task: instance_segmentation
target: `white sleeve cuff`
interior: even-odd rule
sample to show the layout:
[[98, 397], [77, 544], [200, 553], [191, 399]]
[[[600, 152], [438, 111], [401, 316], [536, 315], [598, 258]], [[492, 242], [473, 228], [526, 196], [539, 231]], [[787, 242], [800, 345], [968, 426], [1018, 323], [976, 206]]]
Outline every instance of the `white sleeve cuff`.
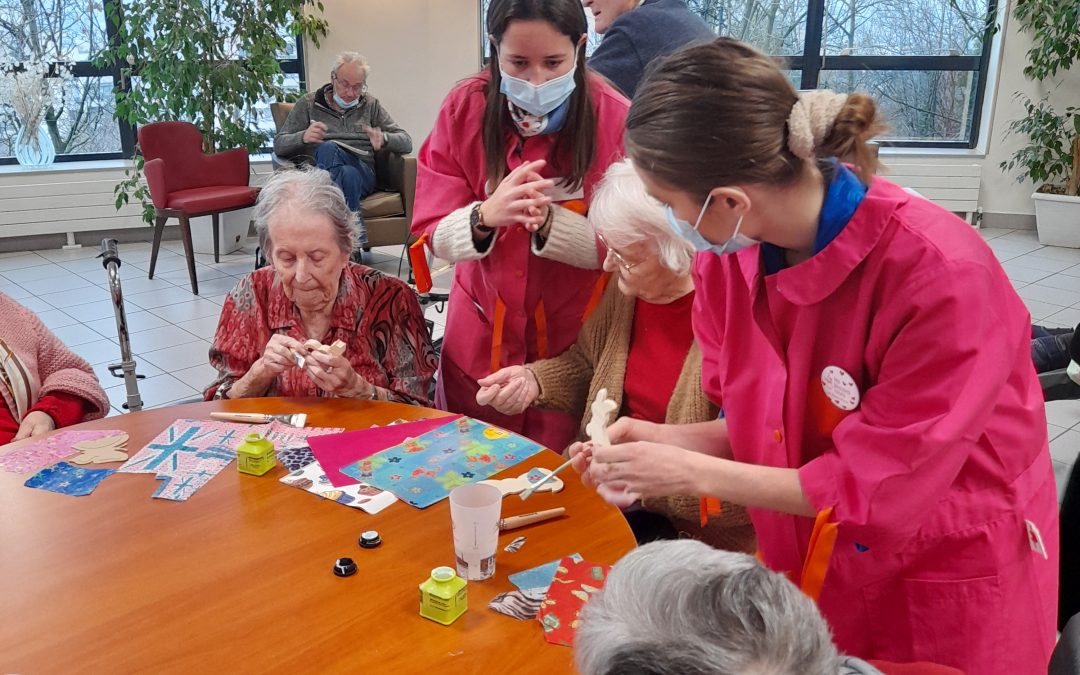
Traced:
[[587, 218], [575, 212], [553, 204], [552, 222], [545, 242], [540, 247], [538, 235], [532, 236], [532, 252], [538, 256], [563, 262], [572, 266], [587, 269], [600, 269], [600, 261], [595, 233]]
[[448, 214], [437, 224], [431, 243], [432, 250], [436, 257], [449, 262], [476, 260], [484, 259], [494, 249], [496, 237], [493, 236], [485, 251], [478, 250], [474, 242], [470, 220], [471, 212], [478, 202], [473, 202]]

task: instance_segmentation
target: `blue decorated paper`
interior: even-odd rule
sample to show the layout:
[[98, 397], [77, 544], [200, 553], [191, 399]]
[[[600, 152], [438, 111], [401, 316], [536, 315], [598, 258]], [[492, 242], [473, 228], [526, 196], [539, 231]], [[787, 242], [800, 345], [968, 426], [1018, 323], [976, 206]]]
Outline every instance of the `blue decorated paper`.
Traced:
[[75, 496], [83, 496], [91, 494], [102, 480], [115, 473], [113, 469], [88, 469], [72, 465], [66, 462], [61, 462], [53, 466], [44, 468], [27, 480], [24, 484], [28, 487], [46, 490], [57, 493]]
[[[508, 580], [522, 591], [539, 590], [544, 594], [553, 582], [559, 564], [563, 558], [559, 558], [548, 563], [513, 574], [508, 576]], [[567, 556], [578, 562], [584, 560], [577, 552]]]
[[518, 435], [471, 418], [463, 417], [443, 426], [341, 468], [341, 472], [359, 481], [393, 493], [400, 499], [418, 508], [425, 508], [447, 497], [454, 487], [486, 479], [544, 450], [543, 446]]

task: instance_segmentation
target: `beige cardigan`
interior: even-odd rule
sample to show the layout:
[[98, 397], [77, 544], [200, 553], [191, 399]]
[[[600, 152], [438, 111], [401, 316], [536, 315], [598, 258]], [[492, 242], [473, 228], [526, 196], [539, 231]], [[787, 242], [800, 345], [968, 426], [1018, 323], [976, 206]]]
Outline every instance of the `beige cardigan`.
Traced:
[[[613, 279], [608, 285], [600, 304], [583, 326], [575, 344], [558, 356], [526, 365], [535, 375], [540, 387], [540, 395], [533, 405], [567, 412], [582, 420], [578, 439], [585, 439], [586, 409], [601, 388], [606, 388], [609, 396], [621, 410], [636, 299], [622, 295]], [[753, 530], [745, 510], [741, 506], [722, 502], [722, 516], [710, 519], [705, 528], [700, 527], [700, 499], [695, 496], [673, 496], [645, 500], [644, 507], [667, 516], [679, 530], [719, 548], [752, 552], [755, 547]], [[706, 398], [701, 386], [701, 352], [695, 341], [688, 352], [667, 409], [665, 422], [669, 424], [689, 424], [716, 419], [719, 410]]]

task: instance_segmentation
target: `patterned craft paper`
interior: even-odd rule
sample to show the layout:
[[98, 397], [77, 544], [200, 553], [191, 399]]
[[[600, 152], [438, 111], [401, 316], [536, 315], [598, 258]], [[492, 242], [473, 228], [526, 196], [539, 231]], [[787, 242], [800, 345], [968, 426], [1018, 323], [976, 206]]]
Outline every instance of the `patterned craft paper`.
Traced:
[[61, 462], [53, 466], [46, 467], [24, 482], [27, 487], [42, 489], [57, 493], [75, 496], [83, 496], [91, 494], [101, 481], [117, 471], [110, 469], [88, 469], [71, 465], [66, 462]]
[[113, 430], [89, 430], [87, 431], [61, 431], [41, 440], [25, 444], [19, 447], [0, 454], [0, 467], [5, 471], [15, 473], [32, 473], [81, 452], [74, 445], [82, 441], [93, 440], [120, 435], [126, 436], [126, 432]]
[[424, 508], [445, 498], [454, 487], [484, 479], [542, 451], [543, 446], [515, 434], [471, 418], [462, 418], [342, 468], [341, 472], [360, 481], [391, 492], [404, 501], [418, 508]]
[[[542, 597], [546, 593], [553, 580], [562, 558], [542, 565], [509, 575], [508, 580], [522, 591], [539, 591]], [[567, 556], [574, 561], [584, 560], [579, 553], [574, 553]]]
[[611, 565], [575, 560], [568, 557], [560, 561], [554, 578], [542, 603], [537, 617], [543, 628], [547, 642], [565, 646], [572, 646], [574, 634], [580, 623], [580, 612], [586, 602], [601, 589]]
[[287, 448], [276, 448], [277, 460], [289, 471], [295, 471], [303, 468], [316, 461], [314, 455], [309, 447], [306, 446]]
[[344, 505], [360, 509], [370, 514], [377, 514], [398, 500], [393, 494], [362, 483], [337, 488], [331, 484], [317, 461], [293, 471], [279, 480], [285, 484], [306, 490], [323, 498], [332, 500]]
[[341, 428], [309, 427], [305, 428], [296, 428], [275, 420], [269, 424], [269, 428], [264, 437], [274, 443], [276, 450], [280, 451], [297, 447], [308, 446], [308, 437], [342, 433], [345, 429]]
[[517, 590], [498, 594], [490, 601], [488, 607], [494, 611], [519, 620], [526, 620], [536, 618], [545, 595], [542, 591], [533, 589], [526, 591]]
[[152, 497], [181, 501], [187, 499], [236, 458], [235, 450], [247, 433], [266, 434], [268, 425], [248, 425], [217, 421], [193, 419], [181, 419], [172, 424], [117, 470], [126, 473], [152, 473], [162, 482]]

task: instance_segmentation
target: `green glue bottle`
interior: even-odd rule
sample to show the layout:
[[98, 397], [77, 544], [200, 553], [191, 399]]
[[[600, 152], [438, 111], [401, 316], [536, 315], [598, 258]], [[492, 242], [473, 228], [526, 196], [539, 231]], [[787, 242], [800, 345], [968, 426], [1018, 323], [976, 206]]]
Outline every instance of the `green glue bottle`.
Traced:
[[245, 438], [243, 443], [236, 448], [238, 471], [258, 476], [263, 475], [276, 465], [275, 447], [273, 443], [256, 433], [250, 433]]
[[467, 582], [458, 576], [453, 568], [442, 566], [432, 570], [430, 578], [419, 585], [420, 597], [420, 615], [426, 618], [445, 625], [450, 625], [467, 610]]

